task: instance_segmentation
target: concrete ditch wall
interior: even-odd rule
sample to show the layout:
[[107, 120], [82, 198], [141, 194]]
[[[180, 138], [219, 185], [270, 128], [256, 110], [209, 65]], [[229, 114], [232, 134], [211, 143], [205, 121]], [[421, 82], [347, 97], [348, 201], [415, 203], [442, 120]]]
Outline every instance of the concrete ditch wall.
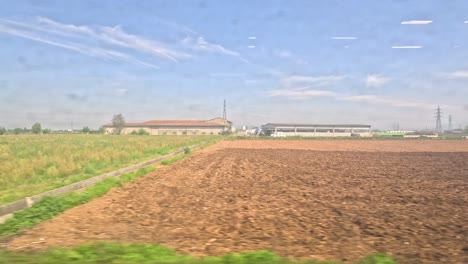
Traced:
[[[12, 217], [15, 212], [31, 207], [35, 203], [39, 201], [46, 196], [58, 196], [91, 186], [98, 182], [110, 177], [119, 177], [123, 174], [134, 171], [139, 169], [162, 161], [171, 158], [180, 154], [184, 153], [185, 148], [181, 148], [167, 155], [163, 156], [147, 161], [111, 172], [103, 174], [81, 181], [68, 185], [52, 190], [25, 198], [11, 203], [0, 206], [0, 224], [6, 221], [7, 219]], [[202, 147], [205, 144], [200, 144], [189, 147], [192, 150]]]

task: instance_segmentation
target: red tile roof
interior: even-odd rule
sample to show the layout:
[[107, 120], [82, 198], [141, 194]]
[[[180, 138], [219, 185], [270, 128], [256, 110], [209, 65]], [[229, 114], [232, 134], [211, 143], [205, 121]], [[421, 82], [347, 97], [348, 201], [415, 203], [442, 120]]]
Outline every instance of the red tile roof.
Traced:
[[[151, 120], [146, 122], [138, 123], [126, 123], [125, 126], [128, 127], [138, 127], [159, 126], [183, 127], [224, 127], [225, 125], [218, 123], [201, 120]], [[113, 125], [111, 124], [107, 124], [103, 126], [106, 127], [113, 127]]]

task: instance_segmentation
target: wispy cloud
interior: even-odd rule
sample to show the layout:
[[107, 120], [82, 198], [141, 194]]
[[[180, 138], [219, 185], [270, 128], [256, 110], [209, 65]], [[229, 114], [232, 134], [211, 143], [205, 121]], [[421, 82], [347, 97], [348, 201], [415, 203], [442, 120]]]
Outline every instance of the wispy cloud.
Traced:
[[390, 48], [395, 49], [419, 49], [424, 47], [422, 46], [393, 46]]
[[256, 47], [257, 46], [252, 45], [248, 45], [250, 46], [246, 46], [251, 49], [252, 49]]
[[351, 96], [343, 96], [338, 99], [349, 101], [358, 102], [362, 102], [380, 105], [384, 105], [396, 107], [422, 108], [433, 109], [435, 104], [431, 103], [422, 101], [414, 100], [403, 99], [385, 96], [373, 95], [355, 95]]
[[71, 42], [61, 42], [44, 38], [39, 36], [36, 32], [26, 31], [28, 30], [22, 30], [10, 25], [6, 24], [0, 24], [0, 32], [1, 32], [42, 43], [76, 52], [85, 55], [92, 57], [107, 59], [118, 61], [123, 61], [142, 65], [153, 68], [158, 68], [157, 66], [137, 59], [127, 54], [112, 50], [100, 48], [93, 47], [86, 45], [79, 44]]
[[464, 71], [456, 71], [448, 74], [448, 77], [453, 78], [464, 79], [468, 79], [468, 70]]
[[336, 95], [336, 93], [332, 91], [328, 90], [305, 89], [304, 89], [277, 89], [271, 91], [269, 96], [275, 97], [273, 96], [285, 97], [295, 99], [305, 99], [313, 97], [321, 97], [326, 96], [328, 97]]
[[176, 43], [169, 44], [146, 37], [126, 32], [121, 26], [79, 25], [61, 23], [44, 17], [36, 17], [35, 19], [26, 21], [16, 21], [0, 19], [0, 32], [9, 34], [80, 53], [89, 56], [116, 60], [130, 62], [154, 68], [158, 67], [152, 63], [143, 61], [135, 57], [138, 53], [151, 55], [154, 59], [164, 59], [176, 62], [194, 57], [187, 50], [192, 52], [195, 50], [222, 54], [236, 57], [245, 62], [249, 62], [237, 52], [226, 48], [220, 44], [209, 42], [202, 36], [190, 29], [176, 24], [163, 21], [165, 27], [170, 26], [171, 29], [178, 31], [187, 36]]
[[119, 88], [114, 90], [115, 95], [119, 96], [123, 96], [127, 94], [128, 93], [128, 89], [124, 88]]
[[91, 37], [95, 40], [109, 44], [127, 48], [140, 52], [150, 54], [154, 56], [171, 60], [176, 62], [181, 59], [191, 58], [190, 55], [167, 47], [163, 44], [157, 41], [125, 32], [120, 26], [111, 27], [105, 26], [89, 27], [91, 26], [78, 26], [70, 24], [64, 24], [56, 22], [47, 18], [39, 17], [36, 19], [43, 27], [46, 30], [64, 35], [76, 34], [74, 36], [84, 35]]
[[401, 24], [406, 25], [425, 25], [430, 24], [434, 21], [430, 20], [412, 20], [408, 21], [402, 21]]
[[334, 36], [336, 37], [332, 37], [332, 39], [337, 40], [356, 40], [357, 38], [358, 37], [350, 36]]
[[218, 44], [209, 42], [207, 41], [202, 37], [197, 37], [195, 38], [191, 36], [187, 36], [187, 37], [183, 39], [182, 43], [186, 46], [193, 49], [203, 50], [205, 51], [221, 53], [226, 55], [235, 56], [239, 56], [239, 53], [228, 49]]
[[292, 75], [290, 76], [284, 77], [280, 79], [280, 83], [285, 87], [291, 88], [290, 87], [296, 88], [299, 86], [306, 86], [310, 85], [317, 86], [321, 86], [333, 84], [346, 78], [346, 76], [344, 75], [338, 75], [316, 76], [308, 76], [296, 75]]
[[389, 81], [389, 78], [383, 77], [385, 76], [379, 75], [374, 74], [372, 75], [368, 75], [365, 81], [367, 87], [379, 87], [383, 85]]
[[295, 100], [303, 100], [311, 98], [320, 97], [328, 97], [340, 101], [347, 101], [359, 103], [365, 103], [378, 105], [383, 106], [398, 107], [409, 108], [413, 108], [434, 109], [434, 104], [429, 102], [414, 100], [404, 99], [386, 96], [376, 95], [351, 95], [340, 93], [330, 90], [321, 90], [315, 89], [305, 88], [303, 89], [279, 89], [271, 90], [269, 96], [274, 97], [283, 97]]
[[256, 38], [256, 36], [251, 36], [249, 37], [248, 38], [248, 39], [253, 40], [257, 39]]
[[290, 60], [297, 64], [301, 65], [305, 65], [309, 64], [308, 61], [305, 60], [295, 55], [291, 52], [287, 50], [274, 50], [273, 53], [276, 56], [285, 59]]

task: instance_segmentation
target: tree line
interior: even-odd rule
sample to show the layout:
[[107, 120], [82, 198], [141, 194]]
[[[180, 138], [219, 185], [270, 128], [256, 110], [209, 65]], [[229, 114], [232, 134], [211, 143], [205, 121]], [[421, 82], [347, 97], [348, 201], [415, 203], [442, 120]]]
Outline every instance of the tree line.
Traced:
[[[88, 126], [84, 126], [81, 130], [52, 130], [48, 128], [42, 128], [42, 124], [35, 122], [30, 129], [26, 127], [22, 128], [7, 129], [4, 127], [0, 127], [0, 135], [11, 134], [17, 135], [20, 134], [49, 134], [53, 133], [58, 134], [70, 133], [93, 134], [104, 134], [106, 130], [102, 127], [97, 130], [91, 130]], [[117, 114], [113, 116], [112, 121], [113, 129], [112, 133], [116, 135], [120, 135], [125, 126], [125, 120], [122, 114]], [[144, 130], [142, 129], [136, 133], [135, 131], [131, 134], [145, 135], [149, 134]]]
[[79, 130], [72, 130], [74, 131], [66, 130], [54, 130], [47, 128], [42, 128], [42, 125], [39, 123], [34, 123], [31, 128], [23, 127], [25, 128], [18, 128], [8, 129], [4, 127], [0, 127], [0, 135], [13, 134], [13, 135], [26, 134], [60, 134], [69, 133], [92, 134], [103, 134], [105, 129], [101, 127], [97, 130], [92, 130], [88, 127], [86, 126]]

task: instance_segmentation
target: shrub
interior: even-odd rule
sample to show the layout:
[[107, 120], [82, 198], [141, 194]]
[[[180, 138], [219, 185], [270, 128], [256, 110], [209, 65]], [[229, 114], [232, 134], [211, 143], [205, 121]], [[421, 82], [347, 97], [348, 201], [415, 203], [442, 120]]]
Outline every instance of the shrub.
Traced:
[[149, 133], [145, 130], [141, 128], [141, 129], [138, 130], [138, 135], [149, 135]]

